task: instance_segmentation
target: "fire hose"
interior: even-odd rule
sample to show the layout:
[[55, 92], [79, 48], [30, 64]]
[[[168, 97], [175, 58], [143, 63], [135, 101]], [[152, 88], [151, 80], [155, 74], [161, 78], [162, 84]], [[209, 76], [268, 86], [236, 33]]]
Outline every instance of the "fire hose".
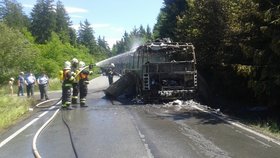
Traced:
[[[47, 126], [55, 117], [61, 108], [61, 107], [57, 109], [50, 119], [45, 122], [39, 129], [36, 133], [34, 137], [33, 136], [32, 150], [35, 157], [36, 158], [41, 158], [41, 156], [37, 148], [37, 147], [36, 143], [38, 138], [41, 133]], [[69, 135], [72, 147], [73, 150], [76, 158], [78, 158], [78, 156], [73, 140], [70, 128], [65, 119], [62, 111], [62, 120], [63, 122], [67, 128]], [[49, 110], [53, 109], [62, 102], [62, 96], [58, 101], [49, 108]], [[74, 76], [75, 78], [79, 75], [81, 71], [85, 70], [87, 68], [92, 69], [93, 67], [93, 65], [88, 65], [90, 66], [85, 66], [84, 68], [79, 71], [79, 73]], [[52, 99], [40, 103], [35, 106], [38, 107], [42, 107], [41, 105], [48, 102], [55, 100], [56, 99]]]

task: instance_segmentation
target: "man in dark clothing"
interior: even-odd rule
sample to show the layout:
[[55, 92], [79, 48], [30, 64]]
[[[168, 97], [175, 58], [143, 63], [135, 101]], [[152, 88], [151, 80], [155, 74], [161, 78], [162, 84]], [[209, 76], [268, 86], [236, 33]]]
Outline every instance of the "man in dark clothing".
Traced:
[[40, 92], [41, 100], [45, 99], [44, 98], [44, 96], [47, 101], [49, 99], [48, 96], [47, 92], [48, 88], [49, 79], [47, 75], [44, 73], [43, 73], [38, 77], [37, 82], [38, 83]]
[[109, 68], [107, 73], [109, 84], [110, 86], [113, 82], [113, 79], [114, 73], [112, 68]]
[[113, 82], [113, 77], [116, 73], [114, 71], [115, 66], [114, 63], [111, 63], [110, 66], [107, 71], [106, 74], [108, 78], [109, 84], [110, 86]]
[[21, 71], [18, 77], [18, 83], [17, 81], [18, 85], [18, 96], [24, 96], [24, 75], [23, 77], [24, 73], [22, 72]]

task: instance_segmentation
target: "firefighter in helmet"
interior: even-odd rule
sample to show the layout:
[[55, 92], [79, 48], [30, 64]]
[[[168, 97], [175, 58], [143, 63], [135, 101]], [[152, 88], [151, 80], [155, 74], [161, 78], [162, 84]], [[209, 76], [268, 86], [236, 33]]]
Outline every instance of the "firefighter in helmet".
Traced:
[[64, 64], [64, 69], [60, 71], [60, 79], [62, 83], [62, 108], [71, 110], [72, 108], [70, 107], [71, 103], [71, 91], [72, 83], [73, 83], [75, 79], [72, 72], [71, 71], [71, 63], [68, 61], [67, 60]]
[[72, 96], [72, 104], [77, 104], [78, 97], [79, 91], [79, 83], [78, 85], [79, 79], [79, 75], [78, 77], [79, 71], [79, 63], [78, 59], [74, 58], [73, 58], [71, 62], [71, 67], [72, 75], [73, 73], [75, 77], [76, 75], [76, 77], [73, 83], [72, 84], [73, 91]]
[[114, 63], [111, 63], [107, 71], [107, 73], [109, 84], [110, 86], [113, 82], [113, 77], [115, 73], [114, 70], [115, 67]]
[[86, 98], [88, 90], [89, 79], [88, 78], [89, 75], [93, 73], [92, 72], [86, 69], [85, 68], [85, 62], [81, 61], [79, 63], [79, 72], [80, 70], [79, 77], [79, 83], [80, 99], [80, 106], [83, 107], [87, 107], [86, 102]]

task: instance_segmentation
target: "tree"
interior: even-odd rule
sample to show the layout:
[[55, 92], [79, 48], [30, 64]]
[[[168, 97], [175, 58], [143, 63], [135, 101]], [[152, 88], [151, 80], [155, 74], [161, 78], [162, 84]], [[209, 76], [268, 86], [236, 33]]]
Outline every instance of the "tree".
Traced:
[[195, 40], [195, 46], [196, 44], [198, 54], [197, 55], [198, 64], [202, 64], [207, 67], [214, 64], [214, 65], [221, 64], [222, 60], [221, 57], [223, 46], [223, 41], [225, 34], [225, 30], [227, 26], [226, 23], [226, 14], [224, 11], [222, 0], [198, 0], [195, 2], [195, 6], [196, 12], [200, 15], [195, 18], [196, 23], [195, 25], [198, 29], [200, 33]]
[[271, 0], [263, 1], [257, 0], [255, 4], [257, 9], [254, 14], [247, 14], [252, 16], [246, 16], [242, 20], [241, 27], [242, 25], [243, 34], [244, 38], [241, 46], [242, 49], [242, 53], [246, 55], [250, 59], [250, 63], [252, 68], [252, 72], [250, 75], [248, 85], [254, 91], [254, 95], [258, 98], [259, 101], [265, 102], [275, 106], [279, 103], [280, 100], [278, 96], [280, 95], [279, 89], [280, 87], [280, 72], [279, 74], [280, 66], [279, 62], [280, 58], [280, 42], [280, 33], [279, 29], [280, 25], [280, 1]]
[[151, 29], [149, 25], [147, 25], [146, 32], [146, 39], [148, 40], [152, 40], [152, 33]]
[[22, 6], [16, 1], [7, 0], [3, 0], [0, 4], [0, 19], [1, 19], [10, 27], [16, 28], [17, 29], [21, 29], [25, 27], [29, 27], [30, 22], [27, 16], [23, 13], [22, 8]]
[[185, 0], [164, 0], [164, 7], [162, 8], [161, 9], [157, 19], [157, 22], [154, 27], [154, 34], [155, 38], [166, 38], [168, 37], [174, 40], [178, 40], [176, 36], [176, 29], [175, 29], [177, 26], [177, 19], [178, 17], [183, 15], [188, 8], [187, 1]]
[[139, 33], [139, 37], [143, 37], [142, 38], [146, 36], [146, 31], [142, 25], [140, 25], [139, 29], [138, 33], [139, 31], [138, 35]]
[[70, 37], [69, 41], [70, 39], [70, 44], [74, 46], [78, 45], [77, 44], [77, 37], [76, 30], [73, 28], [69, 28], [69, 39]]
[[105, 37], [101, 38], [99, 35], [97, 42], [99, 46], [103, 48], [108, 52], [110, 51], [110, 48], [106, 40], [105, 41]]
[[55, 32], [56, 24], [56, 16], [54, 7], [53, 2], [53, 0], [37, 0], [37, 2], [33, 9], [32, 8], [31, 17], [31, 31], [33, 35], [36, 39], [36, 42], [41, 43], [45, 43], [51, 39], [51, 35], [54, 30]]
[[96, 52], [96, 45], [97, 47], [94, 35], [94, 32], [92, 28], [90, 23], [89, 23], [87, 19], [83, 22], [85, 23], [80, 23], [80, 27], [78, 31], [78, 43], [87, 47], [88, 48], [89, 48], [91, 54], [97, 53]]
[[[66, 12], [66, 11], [61, 1], [58, 1], [56, 7], [56, 26], [55, 31], [59, 36], [63, 43], [64, 42], [70, 42], [70, 24], [71, 26], [70, 18]], [[72, 31], [71, 33], [73, 33]]]
[[0, 53], [1, 60], [0, 65], [0, 71], [1, 75], [0, 78], [0, 82], [2, 82], [6, 79], [7, 79], [11, 76], [16, 76], [21, 71], [28, 71], [33, 70], [35, 63], [35, 58], [37, 55], [38, 51], [19, 31], [12, 28], [10, 28], [6, 25], [4, 23], [0, 22], [0, 48], [1, 46]]

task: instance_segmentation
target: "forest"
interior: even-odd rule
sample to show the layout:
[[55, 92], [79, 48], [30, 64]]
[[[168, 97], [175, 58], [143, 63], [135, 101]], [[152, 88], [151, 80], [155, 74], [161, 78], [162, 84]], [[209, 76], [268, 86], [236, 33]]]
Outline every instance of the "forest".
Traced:
[[[196, 49], [197, 67], [199, 72], [207, 82], [210, 89], [210, 98], [217, 98], [216, 96], [225, 98], [230, 101], [254, 106], [259, 105], [272, 109], [280, 110], [280, 26], [280, 0], [176, 0], [163, 0], [163, 4], [156, 21], [151, 37], [147, 28], [145, 36], [140, 36], [143, 41], [161, 38], [170, 38], [174, 41], [193, 43]], [[136, 29], [129, 34], [125, 33], [121, 41], [113, 47], [114, 52], [129, 50], [129, 46], [127, 41], [133, 41]]]
[[206, 80], [210, 88], [211, 94], [221, 96], [233, 101], [247, 103], [247, 105], [264, 105], [273, 109], [280, 109], [280, 26], [280, 0], [182, 0], [164, 0], [164, 4], [159, 13], [156, 25], [154, 26], [153, 33], [153, 38], [165, 37], [169, 37], [175, 41], [189, 42], [193, 43], [196, 48], [197, 67], [199, 72]]
[[90, 23], [86, 20], [80, 23], [80, 27], [77, 31], [71, 27], [71, 20], [65, 9], [63, 4], [59, 1], [55, 4], [53, 0], [38, 0], [31, 13], [29, 16], [24, 13], [22, 5], [16, 1], [12, 0], [2, 0], [0, 3], [0, 52], [1, 59], [0, 68], [0, 84], [5, 84], [11, 76], [17, 76], [22, 71], [27, 72], [32, 71], [35, 75], [44, 71], [51, 77], [57, 77], [58, 71], [63, 68], [63, 64], [66, 60], [70, 60], [74, 57], [89, 64], [105, 58], [110, 54], [110, 49], [104, 37], [100, 37], [96, 38]]
[[127, 51], [135, 47], [135, 44], [142, 44], [151, 40], [168, 37], [174, 41], [187, 42], [193, 43], [196, 49], [197, 67], [199, 72], [206, 80], [210, 88], [211, 94], [244, 103], [265, 105], [270, 108], [279, 108], [280, 98], [280, 0], [163, 0], [162, 7], [159, 12], [155, 26], [146, 28], [142, 26], [136, 27], [130, 32], [126, 31], [121, 39], [110, 49], [104, 37], [94, 37], [94, 31], [87, 20], [81, 22], [78, 31], [71, 28], [71, 21], [62, 4], [59, 0], [55, 5], [53, 0], [38, 0], [29, 17], [22, 10], [21, 4], [13, 0], [2, 0], [0, 4], [0, 53], [1, 57], [0, 70], [0, 83], [4, 82], [9, 76], [16, 75], [20, 71], [33, 71], [37, 73], [41, 71], [46, 71], [54, 78], [65, 60], [75, 57], [90, 63]]

